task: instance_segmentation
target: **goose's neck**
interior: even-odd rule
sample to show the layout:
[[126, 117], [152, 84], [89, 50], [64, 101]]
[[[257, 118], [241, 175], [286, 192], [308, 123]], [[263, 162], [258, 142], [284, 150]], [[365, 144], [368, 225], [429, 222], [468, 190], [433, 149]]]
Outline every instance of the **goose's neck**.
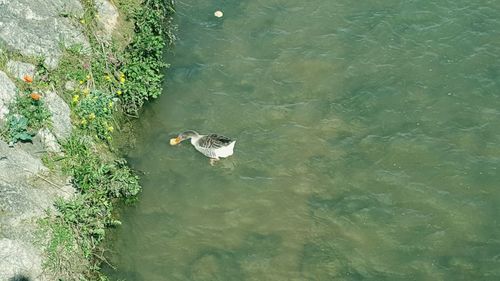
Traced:
[[190, 140], [193, 145], [197, 144], [198, 140], [202, 137], [204, 136], [202, 135], [197, 135], [199, 134], [191, 136]]

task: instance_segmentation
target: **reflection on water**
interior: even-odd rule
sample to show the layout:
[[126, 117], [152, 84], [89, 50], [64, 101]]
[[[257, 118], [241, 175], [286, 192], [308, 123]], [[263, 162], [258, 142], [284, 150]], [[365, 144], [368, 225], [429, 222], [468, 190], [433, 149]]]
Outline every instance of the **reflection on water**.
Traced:
[[[144, 190], [138, 203], [122, 212], [123, 225], [114, 234], [110, 259], [118, 268], [107, 272], [115, 279], [144, 280], [500, 280], [500, 193], [498, 189], [500, 160], [500, 35], [500, 1], [361, 1], [367, 3], [321, 0], [312, 2], [292, 0], [240, 1], [178, 1], [179, 42], [167, 59], [173, 65], [168, 74], [166, 94], [148, 108], [137, 125], [138, 146], [128, 153], [131, 164], [146, 174], [142, 177]], [[168, 145], [169, 138], [185, 129], [219, 133], [238, 139], [234, 155], [213, 167], [186, 142], [174, 148]], [[212, 15], [217, 8], [225, 12], [220, 20]]]

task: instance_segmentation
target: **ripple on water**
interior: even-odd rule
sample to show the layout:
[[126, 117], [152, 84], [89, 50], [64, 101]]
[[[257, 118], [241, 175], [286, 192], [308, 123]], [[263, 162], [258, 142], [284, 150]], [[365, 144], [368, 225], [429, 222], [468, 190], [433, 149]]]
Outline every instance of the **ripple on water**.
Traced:
[[[500, 196], [497, 186], [500, 179], [499, 91], [500, 6], [498, 1], [317, 1], [273, 0], [269, 1], [184, 2], [178, 4], [179, 41], [174, 54], [168, 57], [173, 67], [167, 75], [167, 92], [145, 112], [145, 118], [138, 122], [138, 147], [129, 153], [133, 167], [144, 172], [141, 199], [135, 207], [125, 210], [115, 245], [119, 276], [135, 280], [495, 280], [500, 278], [500, 234], [497, 220]], [[213, 167], [187, 143], [174, 147], [168, 145], [168, 138], [186, 129], [220, 133], [238, 139], [234, 155]], [[223, 11], [225, 16], [219, 20], [213, 16], [214, 8]]]

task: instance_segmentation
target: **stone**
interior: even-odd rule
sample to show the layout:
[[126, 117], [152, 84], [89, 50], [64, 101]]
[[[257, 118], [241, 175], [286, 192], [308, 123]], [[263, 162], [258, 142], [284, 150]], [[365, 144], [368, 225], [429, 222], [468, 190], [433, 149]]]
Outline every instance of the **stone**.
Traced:
[[6, 182], [14, 182], [31, 176], [35, 173], [47, 171], [47, 169], [40, 160], [32, 156], [25, 151], [18, 148], [13, 148], [9, 147], [6, 143], [0, 140], [0, 179]]
[[41, 142], [42, 143], [45, 150], [46, 151], [50, 153], [54, 153], [58, 154], [62, 152], [61, 147], [56, 138], [47, 128], [45, 128], [39, 130], [38, 135], [40, 136]]
[[11, 280], [16, 276], [23, 276], [30, 277], [34, 280], [56, 280], [44, 275], [42, 268], [43, 251], [40, 239], [36, 234], [38, 227], [37, 221], [47, 215], [46, 210], [55, 212], [54, 201], [59, 197], [68, 199], [75, 195], [75, 190], [64, 177], [52, 173], [43, 164], [40, 159], [23, 150], [18, 146], [10, 147], [0, 139], [0, 280]]
[[26, 76], [24, 75], [29, 75], [30, 77], [34, 77], [35, 75], [35, 66], [32, 64], [18, 61], [10, 60], [7, 63], [7, 71], [12, 75], [17, 78], [22, 80]]
[[83, 8], [81, 4], [78, 0], [22, 0], [12, 1], [0, 0], [0, 45], [12, 50], [17, 51], [26, 56], [40, 56], [45, 58], [46, 65], [51, 68], [55, 68], [62, 53], [61, 46], [68, 47], [79, 45], [86, 49], [90, 49], [90, 46], [82, 31], [69, 19], [68, 15], [79, 17], [83, 16]]
[[64, 88], [69, 91], [74, 91], [76, 89], [77, 85], [75, 81], [70, 80], [66, 82]]
[[71, 135], [72, 127], [70, 116], [70, 109], [68, 105], [54, 92], [46, 92], [44, 96], [45, 98], [45, 103], [47, 107], [52, 114], [51, 120], [53, 127], [52, 131], [57, 139], [60, 141], [67, 139]]
[[[39, 276], [43, 275], [42, 261], [39, 255], [37, 255], [33, 245], [19, 241], [3, 238], [5, 239], [0, 239], [0, 280], [40, 280]], [[30, 279], [15, 279], [14, 276], [23, 276]], [[42, 280], [46, 280], [44, 277]]]
[[5, 120], [4, 119], [9, 112], [9, 105], [15, 98], [16, 90], [16, 86], [4, 72], [0, 71], [0, 122]]
[[116, 26], [118, 21], [119, 14], [117, 9], [110, 1], [106, 0], [95, 0], [95, 6], [97, 10], [98, 20], [100, 26], [103, 30], [105, 36], [110, 37]]

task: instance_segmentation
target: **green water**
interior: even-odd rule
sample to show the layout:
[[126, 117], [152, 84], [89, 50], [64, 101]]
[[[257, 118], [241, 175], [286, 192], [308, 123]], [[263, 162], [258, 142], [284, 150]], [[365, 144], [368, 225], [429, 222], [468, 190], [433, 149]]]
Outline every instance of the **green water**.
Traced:
[[[183, 0], [177, 2], [178, 39], [175, 49], [165, 57], [172, 67], [168, 70], [164, 95], [148, 107], [136, 127], [136, 147], [127, 152], [131, 165], [142, 173], [143, 192], [138, 203], [122, 212], [123, 225], [114, 233], [110, 260], [118, 269], [108, 271], [113, 279], [142, 280], [457, 280], [500, 280], [500, 65], [500, 1], [405, 1], [289, 0], [203, 1]], [[236, 139], [235, 155], [211, 167], [208, 160], [186, 143], [173, 147], [168, 144], [169, 138], [186, 129], [223, 134]], [[222, 19], [215, 18], [212, 13], [219, 8], [225, 13]]]

